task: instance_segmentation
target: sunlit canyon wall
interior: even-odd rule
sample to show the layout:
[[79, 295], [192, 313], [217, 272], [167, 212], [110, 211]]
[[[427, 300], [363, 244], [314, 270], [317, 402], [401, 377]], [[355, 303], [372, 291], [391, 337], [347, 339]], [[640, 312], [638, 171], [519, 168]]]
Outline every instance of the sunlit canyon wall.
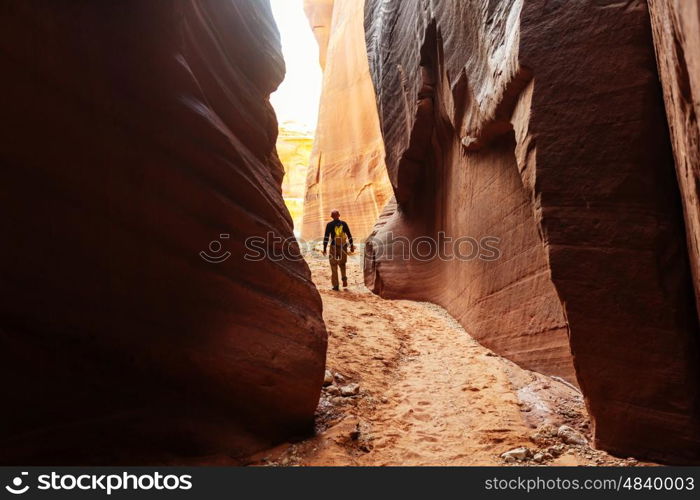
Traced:
[[368, 66], [364, 35], [364, 13], [362, 0], [305, 0], [304, 7], [319, 45], [319, 55], [323, 73], [323, 79], [317, 127], [307, 176], [302, 231], [305, 240], [321, 237], [331, 209], [339, 209], [342, 218], [348, 222], [355, 238], [359, 240], [369, 234], [379, 214], [392, 194], [384, 163], [384, 151], [375, 102], [375, 97]]

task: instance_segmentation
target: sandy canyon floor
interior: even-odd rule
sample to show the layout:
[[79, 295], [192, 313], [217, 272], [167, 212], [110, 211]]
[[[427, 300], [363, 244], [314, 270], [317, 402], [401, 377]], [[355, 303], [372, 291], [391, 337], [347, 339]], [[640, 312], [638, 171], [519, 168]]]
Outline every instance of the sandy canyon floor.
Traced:
[[[327, 366], [330, 376], [323, 390], [316, 417], [316, 435], [301, 442], [284, 444], [250, 458], [250, 465], [313, 466], [464, 465], [638, 465], [635, 459], [613, 457], [586, 444], [570, 444], [556, 434], [561, 425], [567, 425], [590, 441], [590, 423], [580, 391], [561, 380], [525, 370], [480, 345], [443, 309], [432, 304], [401, 300], [385, 300], [371, 293], [363, 284], [360, 254], [350, 256], [348, 263], [349, 288], [336, 292], [331, 290], [329, 265], [319, 251], [306, 257], [323, 300], [324, 316], [329, 335]], [[526, 456], [515, 452], [516, 458], [503, 458], [501, 454], [520, 447], [527, 448]]]

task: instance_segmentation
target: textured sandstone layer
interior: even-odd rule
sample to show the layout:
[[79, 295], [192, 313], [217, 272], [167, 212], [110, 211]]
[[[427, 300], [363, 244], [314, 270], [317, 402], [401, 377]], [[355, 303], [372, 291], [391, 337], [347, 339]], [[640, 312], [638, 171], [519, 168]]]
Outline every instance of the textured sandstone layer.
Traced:
[[649, 0], [649, 4], [659, 72], [661, 80], [676, 164], [677, 175], [682, 196], [691, 266], [693, 272], [697, 309], [700, 314], [700, 125], [697, 120], [700, 113], [700, 0]]
[[365, 46], [363, 19], [363, 0], [336, 0], [331, 4], [326, 0], [306, 0], [306, 11], [319, 43], [323, 72], [323, 82], [315, 140], [308, 172], [302, 231], [302, 235], [306, 240], [321, 237], [331, 210], [337, 208], [348, 222], [357, 240], [369, 234], [378, 215], [391, 195], [391, 188], [384, 163], [384, 152]]
[[285, 174], [282, 184], [282, 192], [284, 201], [290, 213], [295, 229], [300, 228], [302, 221], [304, 196], [308, 166], [313, 144], [313, 135], [298, 124], [292, 123], [284, 123], [280, 125], [276, 145], [277, 154], [284, 168]]
[[[323, 376], [326, 340], [319, 299], [305, 262], [244, 261], [243, 239], [270, 232], [285, 238], [292, 235], [291, 221], [280, 194], [283, 170], [274, 151], [277, 123], [267, 98], [283, 78], [284, 66], [269, 5], [261, 1], [177, 0], [164, 2], [124, 1], [117, 6], [93, 1], [4, 1], [0, 10], [0, 60], [5, 72], [0, 84], [3, 105], [1, 190], [3, 250], [0, 262], [0, 372], [4, 410], [0, 418], [0, 463], [139, 463], [177, 461], [219, 453], [235, 456], [294, 433], [310, 430]], [[219, 265], [205, 262], [198, 254], [216, 239], [231, 256]]]
[[[431, 300], [447, 308], [479, 341], [527, 368], [578, 381], [595, 423], [595, 444], [613, 452], [678, 462], [700, 460], [698, 335], [679, 196], [656, 70], [646, 2], [584, 1], [578, 2], [469, 0], [460, 2], [369, 0], [365, 10], [368, 51], [385, 143], [386, 163], [397, 201], [383, 212], [365, 262], [365, 281], [381, 296]], [[472, 260], [396, 258], [404, 245], [389, 236], [437, 236], [441, 231], [454, 238], [469, 236], [481, 241]], [[499, 237], [497, 260], [481, 238]]]

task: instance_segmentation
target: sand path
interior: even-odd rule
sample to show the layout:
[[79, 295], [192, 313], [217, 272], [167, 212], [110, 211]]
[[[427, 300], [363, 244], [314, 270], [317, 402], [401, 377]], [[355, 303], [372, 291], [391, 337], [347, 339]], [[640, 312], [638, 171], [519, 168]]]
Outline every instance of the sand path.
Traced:
[[[598, 464], [619, 465], [628, 463], [587, 447], [564, 446], [552, 433], [560, 424], [568, 424], [588, 436], [589, 424], [581, 394], [558, 380], [521, 369], [477, 343], [449, 314], [436, 305], [403, 300], [385, 300], [371, 293], [363, 284], [360, 257], [352, 256], [348, 263], [349, 288], [337, 292], [330, 290], [328, 262], [317, 253], [307, 258], [323, 300], [324, 317], [329, 333], [327, 367], [335, 376], [334, 383], [324, 388], [317, 414], [317, 435], [302, 442], [284, 445], [257, 456], [251, 463], [282, 465], [503, 465], [501, 453], [520, 446], [545, 454], [543, 464], [558, 465]], [[338, 394], [341, 388], [354, 383], [359, 385], [359, 394], [348, 397]], [[529, 460], [523, 463], [535, 465], [541, 463]]]

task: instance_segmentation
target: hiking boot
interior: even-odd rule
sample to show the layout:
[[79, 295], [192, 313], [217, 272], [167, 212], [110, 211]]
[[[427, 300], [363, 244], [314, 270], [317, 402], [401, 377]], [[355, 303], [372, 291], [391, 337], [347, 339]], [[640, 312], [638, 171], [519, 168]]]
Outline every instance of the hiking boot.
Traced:
[[339, 291], [339, 287], [337, 286], [335, 286], [331, 289], [334, 291]]
[[343, 278], [342, 281], [343, 287], [348, 287], [348, 283], [347, 278]]

